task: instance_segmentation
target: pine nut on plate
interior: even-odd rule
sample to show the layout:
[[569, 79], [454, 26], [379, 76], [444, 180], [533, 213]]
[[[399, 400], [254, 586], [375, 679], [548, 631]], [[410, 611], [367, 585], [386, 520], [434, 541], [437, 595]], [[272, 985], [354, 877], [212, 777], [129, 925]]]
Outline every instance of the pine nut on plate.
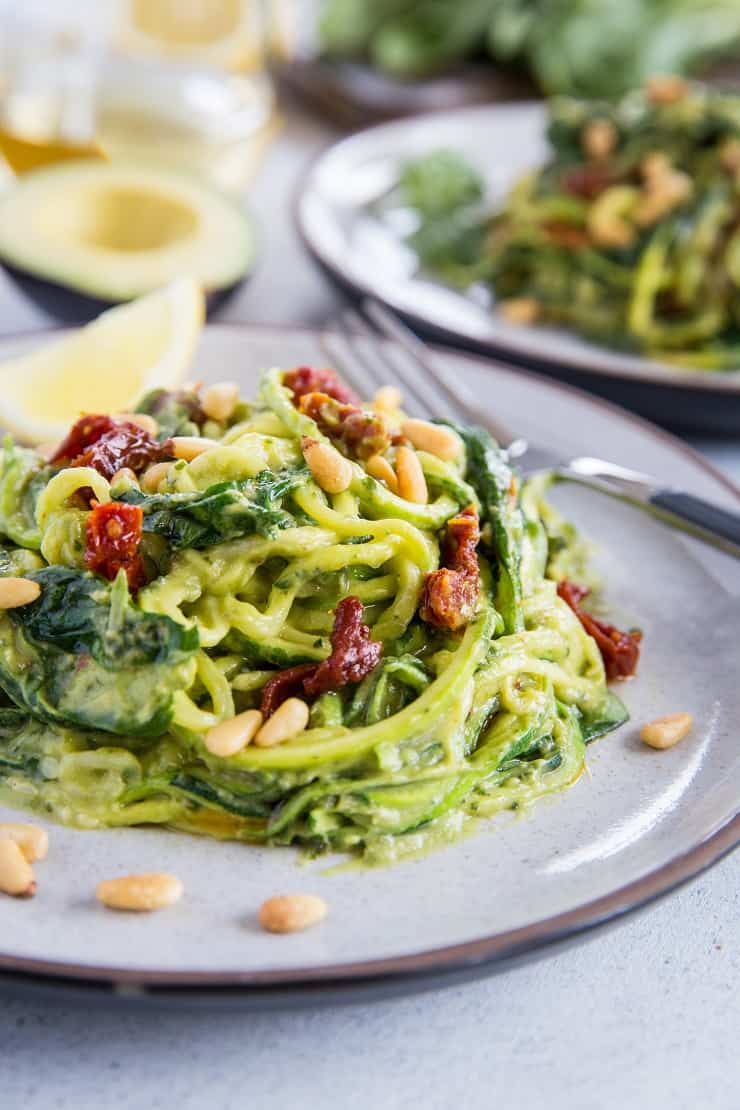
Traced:
[[178, 902], [183, 893], [183, 884], [175, 875], [154, 872], [129, 875], [100, 882], [96, 889], [96, 896], [99, 901], [109, 908], [121, 910], [146, 912], [168, 907]]
[[0, 839], [9, 839], [14, 841], [20, 848], [27, 861], [32, 862], [44, 859], [48, 852], [48, 835], [45, 829], [30, 823], [0, 822]]
[[589, 158], [600, 160], [607, 158], [612, 152], [618, 143], [618, 136], [615, 126], [607, 119], [597, 119], [586, 125], [581, 137], [583, 150]]
[[235, 382], [222, 382], [207, 387], [203, 390], [200, 400], [201, 407], [206, 416], [218, 422], [224, 422], [229, 419], [237, 405], [239, 397], [239, 388]]
[[398, 493], [398, 480], [395, 472], [389, 461], [381, 455], [373, 455], [366, 461], [366, 469], [369, 474], [377, 480], [384, 482], [393, 493]]
[[38, 599], [41, 593], [41, 588], [39, 584], [32, 580], [20, 577], [0, 578], [0, 609], [10, 609], [25, 606]]
[[458, 435], [450, 429], [419, 419], [407, 419], [401, 423], [401, 432], [417, 450], [421, 450], [435, 455], [445, 461], [451, 461], [460, 456], [462, 449], [462, 444]]
[[428, 500], [428, 494], [426, 482], [421, 464], [415, 451], [405, 446], [400, 446], [397, 453], [395, 466], [398, 482], [399, 495], [406, 500], [418, 504], [426, 504]]
[[509, 323], [516, 325], [528, 325], [533, 323], [540, 317], [540, 303], [533, 297], [521, 296], [500, 300], [497, 305], [497, 310], [501, 317]]
[[36, 884], [32, 868], [18, 843], [9, 837], [0, 837], [0, 891], [15, 897], [30, 897], [34, 895], [36, 890]]
[[124, 467], [113, 475], [110, 481], [110, 486], [113, 487], [121, 485], [126, 485], [130, 487], [139, 485], [138, 479], [134, 471], [128, 467]]
[[250, 709], [216, 725], [207, 732], [204, 742], [208, 751], [217, 756], [226, 757], [236, 754], [249, 744], [263, 724], [263, 717], [261, 711], [254, 709]]
[[693, 724], [693, 719], [690, 713], [678, 712], [657, 719], [642, 726], [640, 733], [641, 740], [650, 747], [661, 750], [671, 748], [687, 736]]
[[318, 924], [325, 918], [328, 912], [328, 906], [324, 899], [317, 895], [298, 894], [273, 896], [263, 903], [259, 911], [259, 923], [267, 931], [277, 933], [290, 933], [302, 931]]
[[664, 74], [651, 77], [647, 82], [646, 90], [649, 101], [654, 104], [661, 105], [673, 104], [685, 98], [689, 92], [690, 86], [686, 79], [676, 74]]
[[203, 453], [219, 445], [216, 441], [207, 437], [191, 436], [176, 436], [167, 441], [167, 446], [177, 460], [191, 461]]
[[257, 733], [253, 742], [260, 747], [271, 747], [287, 740], [304, 730], [308, 723], [310, 712], [307, 703], [296, 697], [291, 697], [282, 703], [262, 726]]
[[317, 484], [327, 493], [336, 494], [343, 492], [348, 488], [352, 480], [352, 467], [349, 461], [332, 446], [309, 436], [303, 436], [301, 442], [302, 454]]
[[172, 464], [167, 462], [161, 462], [154, 464], [145, 471], [141, 478], [141, 487], [147, 492], [153, 493], [157, 491], [162, 481], [168, 476]]

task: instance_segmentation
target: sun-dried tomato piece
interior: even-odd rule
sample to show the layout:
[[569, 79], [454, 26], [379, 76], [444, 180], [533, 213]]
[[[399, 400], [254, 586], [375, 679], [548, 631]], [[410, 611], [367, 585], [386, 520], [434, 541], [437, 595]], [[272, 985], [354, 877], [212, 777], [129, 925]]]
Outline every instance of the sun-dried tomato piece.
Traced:
[[352, 683], [358, 683], [375, 668], [382, 654], [382, 643], [371, 640], [371, 630], [363, 621], [363, 606], [359, 598], [351, 596], [340, 601], [336, 608], [331, 638], [332, 652], [328, 658], [319, 664], [315, 673], [304, 680], [304, 690], [311, 697]]
[[335, 371], [329, 368], [317, 368], [302, 366], [294, 369], [286, 373], [283, 378], [283, 385], [291, 389], [294, 395], [293, 402], [297, 407], [301, 397], [309, 393], [320, 392], [342, 403], [358, 403], [359, 399], [355, 393], [341, 381]]
[[346, 685], [360, 682], [375, 668], [382, 654], [382, 643], [371, 640], [371, 630], [363, 621], [363, 605], [357, 597], [351, 596], [340, 601], [336, 608], [331, 638], [332, 651], [330, 656], [320, 663], [297, 666], [276, 674], [263, 689], [261, 708], [264, 718], [269, 717], [284, 700], [301, 692], [311, 698], [332, 690], [337, 690]]
[[597, 619], [579, 607], [581, 601], [591, 592], [589, 588], [564, 579], [557, 584], [558, 595], [565, 601], [577, 616], [586, 632], [594, 638], [600, 650], [604, 663], [607, 676], [610, 680], [628, 678], [635, 674], [638, 661], [642, 636], [640, 632], [624, 632], [612, 625]]
[[591, 241], [588, 232], [584, 229], [563, 221], [552, 220], [543, 223], [542, 228], [551, 242], [568, 250], [576, 250], [589, 245]]
[[76, 458], [105, 434], [115, 428], [115, 422], [109, 415], [97, 414], [86, 414], [76, 421], [51, 458], [51, 463], [62, 462], [68, 464], [71, 460]]
[[263, 688], [260, 708], [265, 719], [272, 715], [279, 706], [290, 697], [302, 694], [304, 690], [304, 679], [315, 673], [318, 667], [316, 663], [305, 663], [279, 672], [267, 682]]
[[312, 392], [302, 396], [299, 403], [300, 411], [315, 421], [321, 432], [333, 440], [336, 445], [348, 455], [366, 459], [375, 454], [382, 454], [395, 439], [383, 414], [369, 412], [355, 405], [342, 403], [322, 392]]
[[589, 200], [594, 199], [607, 189], [621, 180], [621, 176], [608, 166], [590, 163], [575, 166], [564, 172], [561, 178], [561, 186], [565, 192]]
[[447, 522], [442, 558], [445, 565], [427, 575], [419, 614], [423, 620], [438, 627], [456, 631], [468, 624], [475, 614], [479, 596], [479, 571], [476, 551], [480, 538], [479, 518], [476, 509], [472, 505]]
[[141, 507], [114, 502], [103, 504], [95, 502], [86, 522], [86, 546], [84, 561], [88, 568], [111, 581], [115, 579], [120, 569], [124, 569], [131, 590], [137, 590], [146, 580], [143, 560], [138, 550], [142, 537], [143, 511]]
[[50, 461], [72, 467], [90, 466], [109, 480], [119, 470], [126, 467], [138, 473], [144, 470], [149, 464], [163, 457], [163, 446], [139, 426], [131, 422], [115, 420], [107, 415], [85, 415], [77, 421]]

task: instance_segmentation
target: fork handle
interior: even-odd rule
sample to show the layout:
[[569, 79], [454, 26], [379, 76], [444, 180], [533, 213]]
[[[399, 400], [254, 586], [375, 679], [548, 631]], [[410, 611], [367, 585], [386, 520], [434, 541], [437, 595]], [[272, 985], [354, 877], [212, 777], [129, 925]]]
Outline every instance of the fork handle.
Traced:
[[644, 510], [668, 525], [693, 536], [735, 557], [740, 559], [740, 513], [728, 510], [687, 492], [662, 486], [649, 476], [603, 460], [589, 457], [573, 458], [565, 467], [556, 468], [555, 472], [560, 479], [571, 481], [600, 491]]
[[740, 558], [740, 514], [731, 512], [703, 499], [688, 493], [680, 491], [663, 490], [655, 493], [649, 497], [648, 502], [657, 517], [694, 535]]

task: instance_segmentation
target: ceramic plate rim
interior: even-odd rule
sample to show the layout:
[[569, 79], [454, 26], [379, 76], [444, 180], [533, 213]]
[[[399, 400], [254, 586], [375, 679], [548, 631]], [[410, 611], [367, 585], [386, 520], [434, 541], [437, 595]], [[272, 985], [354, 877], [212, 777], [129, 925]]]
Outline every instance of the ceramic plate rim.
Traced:
[[495, 358], [525, 359], [554, 371], [568, 369], [627, 384], [647, 384], [670, 389], [679, 387], [706, 393], [740, 395], [740, 371], [704, 371], [693, 368], [682, 369], [653, 359], [624, 355], [607, 347], [590, 343], [573, 333], [570, 337], [579, 340], [579, 349], [558, 355], [549, 353], [546, 339], [532, 327], [507, 325], [501, 335], [494, 338], [481, 338], [448, 327], [412, 311], [389, 296], [383, 295], [370, 283], [360, 280], [335, 263], [307, 226], [305, 207], [318, 174], [329, 157], [355, 145], [360, 146], [370, 135], [394, 132], [433, 121], [445, 123], [469, 116], [489, 115], [495, 112], [536, 114], [545, 111], [542, 102], [525, 100], [494, 104], [472, 105], [372, 124], [325, 145], [309, 162], [294, 192], [292, 204], [293, 222], [303, 246], [336, 281], [358, 297], [372, 297], [384, 303], [413, 327], [451, 345], [463, 344], [470, 350]]
[[[160, 987], [164, 992], [181, 988], [206, 997], [210, 990], [232, 988], [241, 997], [281, 998], [284, 1004], [319, 1001], [322, 995], [350, 992], [390, 993], [405, 988], [420, 989], [460, 977], [470, 978], [490, 973], [515, 961], [540, 955], [551, 946], [573, 940], [594, 929], [608, 925], [666, 895], [710, 868], [740, 845], [740, 813], [736, 814], [711, 834], [680, 855], [627, 884], [566, 911], [512, 929], [453, 944], [404, 955], [353, 962], [262, 971], [168, 971], [79, 964], [0, 954], [0, 982], [7, 972], [19, 985], [58, 986], [63, 992], [101, 985], [135, 993], [141, 987], [141, 999]], [[722, 488], [740, 501], [740, 488], [680, 439], [610, 402], [536, 372], [512, 368], [488, 357], [455, 351], [456, 357], [480, 366], [480, 362], [491, 362], [499, 373], [524, 376], [536, 383], [570, 395], [581, 403], [609, 412], [621, 422], [636, 424], [646, 436], [664, 442], [710, 476]], [[315, 338], [327, 331], [300, 325], [215, 322], [208, 329], [236, 332], [286, 332]], [[55, 327], [0, 335], [0, 346], [26, 340], [33, 335], [48, 335], [70, 329]]]

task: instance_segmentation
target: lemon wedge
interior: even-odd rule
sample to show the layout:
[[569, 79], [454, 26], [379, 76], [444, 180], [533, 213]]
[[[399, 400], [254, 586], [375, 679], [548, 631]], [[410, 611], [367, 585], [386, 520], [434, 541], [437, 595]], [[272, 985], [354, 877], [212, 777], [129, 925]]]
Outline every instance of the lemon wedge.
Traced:
[[83, 412], [112, 413], [131, 410], [141, 395], [151, 389], [177, 387], [190, 361], [204, 320], [204, 298], [200, 286], [190, 278], [180, 278], [161, 289], [129, 303], [109, 309], [91, 323], [29, 354], [0, 365], [0, 423], [25, 443], [60, 440], [71, 425]]

